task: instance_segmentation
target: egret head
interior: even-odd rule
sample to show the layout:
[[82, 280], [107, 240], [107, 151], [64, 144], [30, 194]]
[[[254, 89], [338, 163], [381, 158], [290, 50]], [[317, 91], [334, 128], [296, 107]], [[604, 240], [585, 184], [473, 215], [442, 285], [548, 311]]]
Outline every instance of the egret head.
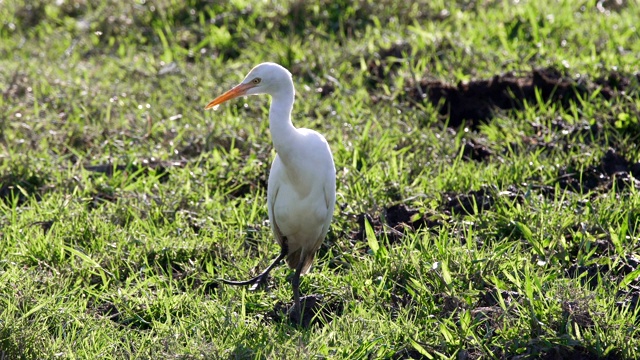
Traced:
[[292, 88], [293, 86], [291, 73], [283, 67], [275, 63], [266, 62], [268, 63], [262, 63], [254, 67], [240, 84], [227, 91], [209, 103], [205, 108], [205, 110], [213, 108], [226, 101], [240, 96], [264, 94], [274, 94], [286, 87]]

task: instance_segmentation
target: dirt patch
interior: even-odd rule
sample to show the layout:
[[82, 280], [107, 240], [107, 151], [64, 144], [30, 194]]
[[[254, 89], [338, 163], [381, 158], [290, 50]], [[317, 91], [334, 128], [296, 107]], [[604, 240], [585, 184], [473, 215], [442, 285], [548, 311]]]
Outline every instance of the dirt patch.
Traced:
[[189, 158], [198, 158], [201, 154], [210, 152], [212, 149], [217, 148], [227, 151], [231, 150], [232, 146], [236, 146], [243, 143], [237, 139], [232, 138], [232, 136], [228, 136], [214, 137], [212, 133], [208, 132], [209, 133], [196, 134], [193, 138], [185, 139], [182, 145], [179, 146], [178, 152], [182, 157]]
[[577, 169], [573, 166], [568, 166], [561, 169], [558, 175], [556, 182], [562, 190], [567, 190], [579, 193], [585, 193], [593, 191], [610, 191], [614, 189], [619, 192], [631, 187], [640, 189], [640, 162], [636, 163], [632, 163], [618, 153], [613, 149], [609, 149], [597, 165], [590, 166], [583, 170]]
[[35, 1], [22, 6], [17, 8], [15, 13], [15, 17], [19, 27], [26, 30], [35, 27], [41, 23], [47, 17], [46, 12], [46, 2]]
[[593, 316], [589, 308], [589, 304], [593, 301], [593, 298], [589, 299], [584, 299], [564, 300], [561, 305], [562, 311], [562, 315], [565, 322], [569, 323], [573, 323], [578, 325], [583, 328], [591, 327], [595, 325], [594, 324]]
[[[617, 272], [618, 276], [626, 276], [640, 267], [640, 259], [632, 255], [627, 255], [624, 259], [620, 266], [618, 267]], [[632, 282], [640, 287], [640, 279], [637, 278]]]
[[[620, 256], [612, 239], [612, 234], [607, 230], [599, 226], [588, 226], [583, 223], [572, 225], [564, 235], [567, 246], [564, 250], [572, 262], [565, 265], [564, 273], [566, 277], [578, 280], [586, 288], [593, 290], [601, 286], [608, 286], [612, 284], [619, 284], [628, 275], [640, 267], [640, 258], [631, 253]], [[620, 290], [617, 295], [620, 299], [618, 303], [619, 307], [630, 302], [634, 308], [637, 304], [637, 299], [640, 292], [634, 289], [640, 289], [640, 276], [634, 279], [630, 279], [627, 288]], [[636, 234], [638, 224], [633, 211], [626, 220], [628, 225], [627, 234]], [[577, 262], [582, 253], [587, 253], [593, 251], [593, 255], [585, 262]]]
[[[631, 253], [620, 256], [609, 232], [599, 226], [587, 226], [584, 222], [572, 226], [564, 236], [567, 246], [565, 250], [572, 263], [566, 264], [564, 272], [566, 277], [579, 280], [583, 287], [593, 290], [601, 286], [608, 286], [608, 284], [618, 284], [628, 275], [640, 267], [640, 259]], [[619, 301], [624, 302], [635, 296], [634, 287], [640, 288], [640, 277], [630, 280], [627, 290], [621, 290], [618, 295], [623, 299]], [[628, 235], [637, 232], [634, 215], [630, 214], [628, 220]], [[585, 262], [577, 262], [583, 253], [593, 251], [591, 258]]]
[[626, 290], [620, 290], [617, 294], [618, 301], [616, 301], [616, 307], [620, 310], [624, 310], [628, 309], [629, 313], [634, 313], [640, 304], [640, 286], [631, 285]]
[[2, 92], [3, 99], [23, 99], [27, 93], [31, 92], [30, 86], [33, 82], [29, 78], [25, 72], [19, 71], [15, 71], [9, 83], [6, 87]]
[[409, 43], [405, 42], [396, 42], [389, 47], [380, 50], [368, 56], [370, 59], [367, 63], [367, 70], [369, 74], [367, 81], [367, 87], [374, 88], [377, 84], [388, 82], [388, 78], [394, 75], [398, 67], [400, 67], [400, 62], [393, 60], [396, 59], [403, 59], [413, 51]]
[[453, 314], [459, 312], [457, 311], [465, 310], [469, 308], [468, 304], [462, 299], [460, 297], [442, 294], [434, 294], [434, 301], [441, 304], [441, 313], [445, 316], [443, 317], [448, 317]]
[[463, 160], [472, 161], [485, 162], [491, 160], [494, 156], [494, 152], [486, 146], [473, 139], [463, 139], [462, 150], [461, 148]]
[[114, 175], [117, 172], [123, 173], [126, 176], [137, 177], [142, 175], [147, 176], [154, 174], [157, 176], [160, 182], [166, 182], [168, 179], [169, 173], [168, 169], [175, 167], [184, 167], [187, 161], [156, 161], [144, 159], [139, 162], [135, 161], [128, 164], [111, 164], [89, 165], [84, 166], [85, 169], [92, 172], [104, 174], [110, 177]]
[[47, 220], [45, 221], [39, 221], [29, 224], [29, 227], [36, 226], [40, 227], [44, 234], [47, 234], [51, 229], [55, 221], [53, 220]]
[[498, 191], [496, 187], [485, 186], [477, 190], [473, 190], [466, 193], [444, 192], [442, 202], [440, 209], [447, 215], [458, 214], [473, 215], [491, 209], [498, 198], [502, 198], [512, 202], [516, 201], [520, 203], [524, 201], [524, 193], [515, 186], [510, 186], [504, 191]]
[[98, 304], [93, 304], [92, 308], [93, 312], [101, 317], [105, 317], [118, 323], [119, 316], [120, 318], [120, 313], [116, 306], [111, 302], [103, 302]]
[[360, 214], [357, 218], [357, 230], [350, 235], [351, 240], [362, 241], [366, 239], [365, 224], [365, 219], [370, 223], [377, 237], [385, 233], [390, 243], [394, 243], [402, 239], [406, 233], [416, 231], [423, 228], [433, 228], [441, 226], [442, 215], [434, 213], [421, 213], [419, 210], [410, 208], [403, 204], [396, 205], [392, 205], [383, 209], [382, 215], [374, 216], [367, 214]]
[[504, 310], [499, 306], [490, 306], [486, 307], [479, 307], [473, 308], [470, 312], [476, 322], [480, 323], [484, 323], [488, 325], [495, 330], [499, 329], [500, 320], [504, 315]]
[[424, 355], [419, 351], [412, 347], [407, 347], [403, 349], [396, 352], [391, 358], [393, 360], [418, 359], [430, 359], [433, 357], [428, 357]]
[[578, 223], [569, 227], [564, 235], [565, 241], [570, 246], [566, 249], [571, 258], [576, 258], [579, 256], [580, 250], [586, 246], [597, 249], [596, 254], [603, 256], [607, 256], [614, 253], [615, 249], [610, 236], [606, 231], [599, 226], [588, 226], [584, 223]]
[[632, 75], [624, 74], [615, 70], [594, 79], [593, 85], [589, 85], [590, 88], [601, 88], [601, 92], [606, 99], [610, 99], [617, 95], [621, 92], [638, 91], [638, 83], [640, 80], [640, 72]]
[[335, 92], [336, 86], [334, 82], [332, 81], [327, 81], [320, 84], [316, 84], [316, 91], [320, 96], [320, 98], [324, 98], [330, 95]]
[[598, 354], [592, 352], [581, 346], [570, 346], [556, 345], [549, 347], [549, 344], [541, 344], [533, 343], [526, 353], [521, 354], [522, 358], [534, 358], [546, 360], [570, 359], [573, 360], [600, 360], [604, 359], [608, 360], [621, 359], [623, 358], [611, 353], [605, 357], [598, 356]]
[[443, 194], [443, 203], [441, 207], [445, 213], [454, 214], [464, 214], [471, 215], [480, 213], [491, 208], [495, 201], [494, 196], [485, 187], [478, 190], [473, 190], [467, 193], [462, 194], [450, 192]]
[[144, 319], [147, 308], [145, 306], [141, 305], [136, 308], [134, 314], [125, 311], [121, 311], [115, 304], [109, 301], [99, 303], [89, 303], [87, 310], [96, 316], [102, 318], [107, 319], [122, 326], [139, 330], [148, 330], [152, 328], [152, 322]]
[[[628, 308], [633, 314], [639, 305], [640, 307], [640, 277], [636, 277], [626, 288], [618, 291], [617, 296], [619, 300], [615, 304], [620, 309]], [[612, 281], [616, 282], [620, 282], [624, 277], [640, 267], [640, 260], [634, 256], [631, 255], [626, 257], [622, 264], [617, 269], [616, 275]]]
[[[633, 256], [627, 256], [613, 268], [606, 264], [601, 265], [595, 263], [587, 265], [583, 265], [573, 264], [565, 270], [565, 275], [570, 278], [575, 278], [579, 279], [582, 285], [589, 289], [594, 290], [605, 284], [615, 284], [620, 283], [624, 277], [640, 267], [640, 259]], [[618, 291], [616, 295], [617, 299], [616, 306], [621, 309], [629, 306], [632, 313], [640, 303], [640, 278], [633, 279], [625, 288]], [[576, 318], [582, 313], [575, 311], [576, 306], [569, 301], [566, 305], [569, 306], [570, 314]], [[584, 314], [577, 319], [583, 321], [587, 321]]]
[[[146, 257], [146, 263], [153, 268], [156, 273], [162, 276], [166, 276], [176, 282], [177, 287], [180, 291], [187, 292], [200, 289], [206, 294], [211, 293], [220, 286], [217, 281], [211, 281], [205, 267], [208, 262], [212, 262], [217, 263], [215, 249], [196, 248], [198, 249], [169, 249], [158, 252], [154, 251], [149, 252]], [[217, 268], [216, 264], [213, 268]]]
[[596, 289], [600, 283], [601, 279], [606, 277], [610, 269], [608, 265], [601, 265], [597, 264], [583, 265], [574, 264], [565, 270], [566, 275], [570, 278], [577, 278], [581, 280], [582, 285], [592, 290]]
[[399, 310], [415, 304], [414, 298], [402, 287], [394, 287], [390, 295], [391, 296], [390, 307], [390, 311], [392, 319], [396, 319], [399, 314]]
[[31, 171], [25, 169], [24, 171], [20, 170], [15, 172], [0, 176], [0, 200], [8, 204], [15, 202], [17, 206], [22, 205], [30, 196], [34, 196], [37, 201], [40, 201], [42, 194], [47, 187], [46, 185], [49, 180], [47, 176], [42, 174], [31, 173]]
[[480, 294], [478, 300], [476, 304], [476, 308], [493, 307], [499, 305], [500, 303], [499, 299], [502, 298], [502, 301], [508, 306], [515, 302], [520, 302], [522, 299], [522, 295], [515, 291], [499, 290], [495, 288], [490, 288]]
[[436, 230], [441, 227], [444, 221], [453, 215], [473, 215], [491, 209], [497, 200], [523, 203], [525, 193], [514, 186], [510, 186], [504, 191], [499, 191], [494, 187], [485, 186], [478, 190], [473, 190], [466, 193], [447, 192], [443, 193], [440, 207], [438, 211], [413, 209], [404, 204], [398, 204], [385, 207], [380, 215], [371, 215], [366, 213], [358, 215], [356, 228], [349, 236], [352, 241], [366, 241], [365, 219], [369, 222], [377, 237], [385, 235], [391, 245], [402, 240], [406, 234], [425, 228]]
[[[548, 151], [557, 150], [567, 152], [578, 146], [578, 147], [596, 143], [600, 146], [605, 146], [606, 138], [602, 123], [596, 121], [592, 122], [582, 120], [572, 124], [568, 123], [559, 116], [548, 125], [537, 122], [532, 123], [533, 134], [522, 138], [522, 144], [512, 143], [510, 148], [519, 153], [526, 151], [534, 151], [539, 148]], [[524, 145], [524, 149], [520, 148]]]
[[541, 68], [533, 70], [529, 73], [522, 75], [511, 72], [500, 75], [496, 75], [490, 79], [483, 79], [466, 82], [460, 82], [455, 85], [436, 80], [422, 79], [417, 82], [410, 79], [406, 81], [405, 92], [401, 99], [413, 103], [422, 103], [427, 100], [435, 107], [450, 127], [458, 127], [463, 123], [470, 127], [475, 129], [479, 124], [484, 123], [493, 118], [498, 110], [521, 110], [525, 103], [538, 103], [537, 94], [539, 94], [542, 101], [556, 103], [568, 108], [572, 103], [579, 103], [580, 99], [599, 90], [599, 95], [605, 99], [610, 99], [631, 86], [634, 82], [633, 77], [640, 81], [640, 74], [628, 76], [614, 72], [598, 78], [592, 83], [585, 80], [577, 81], [565, 76], [558, 70], [554, 68]]
[[598, 0], [596, 3], [596, 9], [600, 12], [609, 15], [611, 11], [620, 12], [627, 8], [629, 4], [629, 0]]
[[513, 72], [495, 76], [491, 79], [463, 82], [453, 85], [438, 81], [423, 79], [416, 84], [411, 81], [407, 81], [406, 94], [409, 101], [421, 103], [426, 99], [433, 105], [437, 107], [440, 115], [448, 116], [448, 126], [453, 127], [459, 127], [465, 120], [469, 120], [469, 125], [474, 128], [481, 123], [490, 119], [494, 116], [496, 108], [504, 110], [513, 109], [522, 109], [525, 102], [536, 102], [536, 90], [544, 101], [560, 102], [567, 105], [578, 96], [583, 96], [588, 90], [583, 86], [578, 86], [570, 79], [563, 77], [556, 69], [548, 68], [546, 69], [536, 69], [524, 76], [518, 76]]
[[267, 314], [274, 322], [280, 322], [285, 319], [295, 326], [301, 326], [304, 328], [308, 328], [312, 326], [320, 326], [331, 322], [335, 317], [339, 316], [343, 313], [344, 305], [341, 301], [334, 299], [327, 301], [324, 296], [315, 294], [302, 297], [301, 298], [303, 320], [299, 322], [293, 317], [290, 310], [293, 306], [293, 302], [288, 303], [280, 302], [276, 303], [272, 311]]
[[94, 191], [90, 198], [86, 199], [86, 205], [89, 211], [94, 210], [107, 203], [116, 203], [117, 197], [114, 192], [110, 189], [100, 189], [95, 191]]

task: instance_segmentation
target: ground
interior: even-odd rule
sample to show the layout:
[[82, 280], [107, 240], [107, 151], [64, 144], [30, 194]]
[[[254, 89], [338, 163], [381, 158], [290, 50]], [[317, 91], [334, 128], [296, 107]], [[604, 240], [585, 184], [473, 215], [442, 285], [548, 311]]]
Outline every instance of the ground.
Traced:
[[[640, 295], [640, 73], [639, 5], [634, 1], [387, 1], [312, 1], [258, 2], [64, 0], [0, 2], [0, 358], [273, 358], [638, 359]], [[268, 97], [235, 99], [212, 112], [202, 110], [209, 101], [238, 82], [257, 62], [276, 61], [291, 70], [297, 90], [293, 124], [324, 133], [333, 151], [337, 173], [337, 203], [333, 224], [310, 273], [301, 279], [306, 311], [301, 323], [291, 322], [291, 270], [282, 265], [273, 271], [266, 285], [254, 290], [223, 285], [219, 278], [243, 279], [257, 274], [279, 253], [267, 220], [266, 189], [270, 163], [274, 155], [267, 123]]]

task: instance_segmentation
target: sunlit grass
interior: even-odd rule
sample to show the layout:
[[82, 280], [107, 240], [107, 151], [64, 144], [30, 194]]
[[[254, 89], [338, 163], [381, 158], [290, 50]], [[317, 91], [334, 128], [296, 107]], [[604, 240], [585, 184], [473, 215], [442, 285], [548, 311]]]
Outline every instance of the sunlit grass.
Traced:
[[[613, 179], [610, 186], [574, 191], [562, 180], [577, 172], [586, 180], [612, 149], [638, 167], [638, 78], [633, 76], [640, 51], [637, 25], [640, 9], [630, 0], [620, 10], [566, 1], [412, 2], [258, 2], [132, 1], [0, 2], [0, 357], [17, 358], [461, 358], [535, 358], [550, 354], [568, 357], [586, 355], [638, 358], [637, 293], [640, 198], [634, 176]], [[266, 181], [273, 153], [267, 123], [268, 99], [252, 97], [204, 113], [204, 105], [262, 61], [278, 61], [293, 72], [297, 93], [293, 116], [295, 125], [320, 130], [330, 143], [336, 162], [338, 189], [336, 219], [310, 274], [302, 278], [301, 293], [321, 295], [330, 315], [309, 329], [296, 328], [275, 311], [292, 303], [287, 267], [275, 268], [267, 289], [256, 291], [219, 285], [218, 278], [240, 278], [263, 268], [278, 251], [266, 220]], [[402, 101], [410, 82], [424, 78], [452, 83], [552, 66], [577, 81], [592, 81], [615, 70], [630, 80], [627, 93], [608, 101], [593, 93], [568, 107], [540, 100], [517, 111], [498, 111], [491, 120], [476, 127], [445, 128], [434, 104]], [[389, 207], [399, 203], [416, 210], [431, 226], [401, 231], [384, 225]], [[470, 160], [463, 150], [471, 140], [483, 144], [492, 154], [486, 159]], [[403, 41], [402, 56], [384, 59], [379, 54]], [[371, 65], [383, 65], [386, 77], [380, 82], [369, 73]], [[361, 214], [369, 214], [362, 238], [356, 238]]]

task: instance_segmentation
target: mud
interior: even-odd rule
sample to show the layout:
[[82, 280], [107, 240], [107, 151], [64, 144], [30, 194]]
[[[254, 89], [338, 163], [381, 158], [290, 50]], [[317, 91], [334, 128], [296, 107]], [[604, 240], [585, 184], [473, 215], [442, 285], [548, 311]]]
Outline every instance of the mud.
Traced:
[[[391, 244], [401, 240], [407, 234], [424, 228], [437, 230], [444, 220], [456, 215], [475, 215], [492, 209], [498, 201], [522, 204], [532, 191], [550, 199], [557, 198], [557, 190], [581, 193], [591, 193], [595, 196], [612, 191], [630, 197], [630, 188], [640, 190], [640, 162], [633, 163], [613, 149], [609, 149], [598, 163], [580, 170], [578, 165], [565, 166], [560, 168], [555, 182], [556, 186], [532, 183], [516, 184], [508, 186], [506, 190], [500, 191], [496, 186], [484, 186], [479, 189], [462, 193], [454, 192], [442, 192], [441, 201], [436, 212], [411, 208], [404, 204], [396, 204], [383, 208], [380, 214], [358, 214], [355, 228], [348, 236], [355, 241], [362, 241], [366, 239], [365, 230], [365, 219], [369, 222], [377, 236], [385, 235]], [[601, 248], [599, 253], [612, 250], [611, 240], [601, 239], [592, 245]], [[571, 273], [585, 272], [579, 269], [570, 269]], [[632, 225], [629, 230], [634, 233], [635, 229]], [[573, 241], [567, 238], [568, 243]], [[575, 250], [569, 247], [569, 251]]]
[[36, 226], [40, 227], [44, 234], [47, 234], [51, 229], [55, 221], [51, 220], [48, 220], [44, 221], [39, 221], [29, 224], [30, 228], [32, 226]]
[[186, 161], [154, 161], [145, 159], [138, 162], [134, 162], [127, 164], [111, 164], [89, 165], [84, 166], [85, 169], [91, 172], [104, 174], [110, 177], [114, 175], [117, 172], [123, 173], [123, 175], [133, 177], [154, 175], [157, 176], [160, 182], [167, 182], [169, 175], [169, 169], [173, 167], [183, 167], [186, 165]]
[[98, 208], [106, 203], [116, 203], [117, 198], [112, 192], [108, 191], [104, 191], [96, 190], [91, 196], [91, 197], [87, 199], [86, 204], [89, 211], [94, 210]]
[[151, 266], [153, 271], [174, 281], [178, 290], [185, 292], [190, 292], [195, 290], [199, 290], [206, 294], [212, 293], [221, 285], [216, 281], [211, 281], [205, 267], [207, 263], [214, 262], [214, 268], [218, 268], [218, 255], [219, 250], [215, 248], [197, 248], [195, 249], [172, 249], [158, 252], [152, 251], [147, 254], [146, 259], [140, 266]]
[[422, 360], [423, 359], [429, 359], [432, 357], [428, 357], [424, 355], [419, 351], [412, 347], [407, 347], [400, 350], [393, 354], [394, 355], [390, 358], [393, 360], [399, 360], [418, 359]]
[[130, 328], [140, 330], [148, 330], [152, 328], [152, 322], [150, 318], [148, 322], [144, 317], [147, 316], [145, 308], [141, 307], [134, 310], [135, 314], [127, 313], [120, 310], [114, 303], [108, 301], [103, 303], [93, 304], [90, 303], [87, 310], [93, 313], [98, 317], [105, 318], [119, 325]]
[[[89, 171], [98, 174], [103, 174], [109, 177], [113, 177], [116, 173], [120, 173], [124, 176], [133, 179], [143, 176], [156, 176], [159, 182], [163, 183], [169, 181], [170, 168], [175, 167], [183, 167], [187, 163], [184, 161], [171, 161], [159, 162], [144, 160], [139, 163], [123, 164], [112, 164], [90, 165], [85, 165], [84, 168]], [[86, 201], [86, 205], [89, 210], [94, 210], [107, 203], [113, 203], [117, 201], [117, 196], [112, 189], [106, 188], [97, 188]]]
[[321, 295], [314, 294], [301, 297], [302, 311], [302, 321], [294, 316], [291, 311], [293, 305], [293, 301], [288, 303], [277, 302], [272, 311], [266, 315], [274, 322], [279, 323], [286, 319], [292, 326], [300, 326], [304, 328], [308, 328], [312, 326], [321, 326], [331, 322], [335, 317], [339, 316], [343, 313], [344, 305], [342, 302], [336, 299], [327, 299]]
[[570, 278], [577, 278], [581, 280], [582, 285], [590, 289], [595, 290], [601, 282], [603, 278], [606, 279], [607, 273], [609, 273], [610, 269], [608, 265], [590, 264], [592, 265], [582, 265], [574, 264], [565, 270], [565, 275]]
[[515, 186], [510, 186], [504, 191], [498, 191], [497, 187], [489, 186], [485, 186], [480, 189], [470, 191], [466, 193], [445, 192], [442, 197], [442, 203], [440, 207], [441, 211], [447, 215], [457, 214], [470, 215], [478, 214], [484, 211], [491, 209], [495, 203], [497, 199], [501, 198], [512, 202], [515, 201], [522, 203], [524, 199], [524, 193]]
[[115, 322], [119, 322], [120, 317], [120, 313], [116, 306], [111, 302], [104, 302], [97, 304], [90, 304], [92, 305], [87, 307], [92, 310], [95, 314], [101, 317], [104, 317]]
[[24, 98], [26, 94], [30, 92], [30, 85], [32, 81], [26, 73], [19, 71], [15, 71], [8, 85], [2, 92], [2, 97], [6, 100], [12, 98]]
[[556, 182], [561, 189], [579, 193], [585, 193], [593, 191], [603, 192], [608, 191], [612, 191], [621, 192], [626, 189], [631, 188], [640, 189], [640, 162], [636, 163], [632, 163], [613, 149], [609, 149], [597, 165], [592, 165], [581, 171], [577, 165], [566, 166], [560, 169]]
[[576, 147], [586, 146], [595, 143], [601, 146], [605, 146], [606, 139], [602, 123], [597, 121], [593, 122], [589, 122], [585, 120], [581, 120], [571, 125], [561, 118], [557, 118], [548, 126], [537, 122], [531, 123], [534, 134], [523, 138], [524, 149], [519, 149], [517, 144], [511, 144], [510, 147], [519, 153], [526, 151], [534, 151], [538, 149], [542, 149], [546, 151], [551, 151], [555, 150], [562, 151], [569, 151]]
[[464, 123], [473, 128], [492, 119], [500, 110], [522, 110], [526, 102], [534, 104], [538, 102], [537, 93], [542, 101], [547, 102], [557, 103], [566, 108], [573, 103], [579, 103], [579, 100], [599, 89], [599, 94], [605, 99], [610, 99], [630, 84], [630, 80], [616, 73], [597, 80], [595, 83], [577, 82], [553, 68], [541, 68], [533, 70], [529, 73], [522, 75], [511, 72], [500, 75], [496, 75], [490, 79], [475, 80], [454, 85], [439, 81], [423, 79], [418, 82], [408, 80], [405, 87], [406, 93], [404, 100], [414, 103], [421, 103], [426, 100], [432, 104], [445, 119], [448, 126], [456, 128]]
[[15, 202], [18, 206], [23, 204], [30, 196], [34, 196], [36, 201], [40, 201], [42, 194], [46, 190], [49, 179], [47, 175], [31, 173], [25, 169], [21, 169], [11, 173], [0, 176], [0, 200], [8, 204]]
[[[620, 283], [626, 276], [636, 270], [640, 267], [640, 260], [633, 255], [629, 255], [621, 259], [616, 255], [611, 255], [608, 253], [596, 254], [596, 256], [605, 257], [611, 257], [611, 263], [618, 263], [613, 268], [606, 264], [602, 264], [593, 263], [586, 265], [573, 264], [565, 270], [565, 276], [579, 279], [583, 286], [594, 291], [600, 286]], [[634, 278], [624, 289], [620, 289], [616, 295], [616, 306], [621, 309], [628, 307], [633, 313], [640, 304], [640, 278]]]
[[600, 0], [596, 2], [595, 6], [597, 10], [608, 15], [612, 11], [616, 12], [620, 12], [629, 6], [630, 0]]
[[[545, 348], [539, 344], [534, 344], [532, 347], [532, 351], [528, 354], [525, 353], [522, 358], [524, 359], [529, 358], [535, 358], [545, 360], [570, 359], [575, 360], [613, 360], [622, 359], [624, 358], [615, 354], [615, 351], [613, 351], [605, 357], [601, 357], [591, 352], [587, 349], [581, 346], [568, 346], [557, 345]], [[528, 355], [531, 357], [526, 357]]]
[[474, 160], [472, 161], [484, 162], [489, 161], [496, 156], [493, 151], [485, 145], [478, 143], [477, 140], [469, 139], [464, 139], [462, 147], [462, 155], [463, 159], [469, 161]]
[[[544, 103], [554, 103], [566, 108], [574, 104], [580, 105], [580, 99], [597, 94], [596, 98], [608, 100], [631, 91], [637, 91], [637, 84], [640, 80], [640, 73], [626, 74], [614, 70], [593, 79], [582, 77], [575, 79], [564, 75], [562, 71], [552, 67], [536, 68], [526, 73], [509, 72], [493, 76], [489, 79], [480, 79], [454, 84], [427, 78], [417, 79], [413, 73], [413, 78], [406, 78], [404, 90], [398, 99], [411, 105], [428, 102], [437, 110], [441, 118], [449, 127], [456, 128], [463, 124], [475, 130], [480, 124], [488, 122], [501, 111], [522, 110], [526, 103], [535, 104], [539, 101], [537, 94]], [[395, 77], [398, 69], [408, 56], [417, 56], [415, 50], [405, 42], [399, 42], [366, 56], [369, 77], [367, 82], [374, 104], [383, 98], [377, 94], [380, 84], [388, 84], [391, 78]]]
[[424, 228], [432, 229], [441, 226], [441, 216], [431, 213], [421, 213], [419, 210], [410, 208], [403, 204], [398, 204], [383, 208], [383, 215], [373, 216], [366, 214], [360, 214], [357, 218], [357, 230], [351, 233], [350, 238], [357, 241], [362, 241], [366, 239], [365, 228], [365, 219], [369, 222], [377, 236], [385, 233], [390, 243], [394, 243], [401, 240], [407, 232], [412, 232]]
[[522, 299], [522, 295], [515, 291], [501, 290], [494, 288], [490, 288], [480, 293], [479, 298], [475, 306], [479, 308], [488, 307], [492, 307], [500, 304], [499, 297], [501, 297], [505, 304], [509, 305], [514, 302], [518, 302]]
[[367, 68], [369, 75], [367, 82], [367, 86], [370, 88], [374, 88], [377, 84], [388, 82], [389, 77], [395, 75], [395, 71], [400, 67], [400, 62], [393, 60], [396, 59], [402, 59], [412, 52], [411, 46], [406, 42], [397, 42], [387, 48], [381, 49], [366, 57], [371, 58], [367, 63]]

